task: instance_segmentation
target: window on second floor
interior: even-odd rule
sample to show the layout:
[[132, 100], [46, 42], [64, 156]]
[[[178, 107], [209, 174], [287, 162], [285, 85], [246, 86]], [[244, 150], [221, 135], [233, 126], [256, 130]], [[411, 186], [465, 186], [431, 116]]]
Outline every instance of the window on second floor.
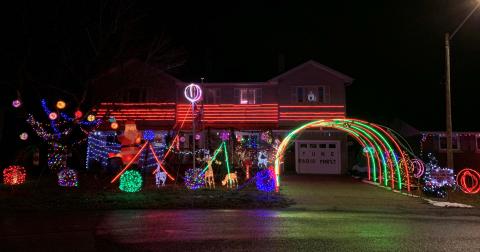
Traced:
[[260, 104], [261, 102], [261, 88], [239, 88], [234, 90], [235, 94], [235, 100], [240, 104]]
[[220, 98], [221, 90], [218, 88], [206, 88], [204, 94], [204, 103], [209, 104], [216, 104], [220, 103]]
[[326, 103], [327, 101], [326, 92], [326, 88], [323, 86], [296, 86], [293, 95], [295, 104], [296, 103]]
[[[442, 150], [446, 150], [447, 148], [447, 140], [446, 136], [439, 136], [439, 149]], [[460, 150], [460, 145], [459, 138], [455, 136], [452, 136], [452, 149], [455, 150]]]
[[142, 87], [136, 87], [125, 90], [123, 93], [123, 101], [126, 102], [145, 102], [146, 100], [146, 89]]

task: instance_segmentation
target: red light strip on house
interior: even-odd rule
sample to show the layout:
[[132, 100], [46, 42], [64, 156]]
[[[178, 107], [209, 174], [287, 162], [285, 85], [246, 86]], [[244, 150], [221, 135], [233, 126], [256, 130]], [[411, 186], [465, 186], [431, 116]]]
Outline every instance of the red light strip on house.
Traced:
[[154, 102], [146, 103], [131, 103], [121, 102], [119, 103], [101, 103], [101, 106], [157, 106], [172, 105], [176, 105], [176, 103], [158, 103]]
[[278, 107], [283, 108], [304, 108], [308, 109], [321, 108], [345, 108], [345, 106], [343, 105], [281, 105]]

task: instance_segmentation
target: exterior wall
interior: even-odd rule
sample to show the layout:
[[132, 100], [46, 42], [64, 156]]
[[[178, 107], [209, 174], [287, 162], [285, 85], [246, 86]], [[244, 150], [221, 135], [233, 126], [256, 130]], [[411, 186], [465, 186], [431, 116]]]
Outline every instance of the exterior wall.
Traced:
[[[474, 169], [480, 169], [480, 150], [477, 149], [476, 144], [476, 134], [461, 135], [459, 132], [460, 149], [453, 152], [454, 158], [454, 169], [458, 171], [466, 167]], [[435, 134], [428, 134], [424, 136], [424, 139], [421, 143], [421, 149], [425, 158], [428, 153], [434, 154], [438, 161], [440, 166], [445, 167], [446, 165], [446, 150], [440, 149], [439, 139], [439, 135]], [[480, 136], [480, 132], [478, 135]]]

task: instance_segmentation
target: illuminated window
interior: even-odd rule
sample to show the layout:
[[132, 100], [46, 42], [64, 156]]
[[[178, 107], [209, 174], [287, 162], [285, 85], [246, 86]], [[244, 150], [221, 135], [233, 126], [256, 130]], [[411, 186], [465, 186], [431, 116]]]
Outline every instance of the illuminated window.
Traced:
[[323, 86], [296, 86], [295, 89], [294, 98], [295, 96], [295, 102], [300, 103], [324, 103], [326, 102], [325, 95], [325, 87]]
[[[447, 143], [446, 143], [447, 138], [444, 136], [439, 136], [439, 146], [440, 150], [446, 150], [447, 148]], [[459, 138], [455, 136], [452, 136], [452, 149], [455, 150], [460, 150], [460, 147]]]
[[242, 88], [238, 89], [235, 89], [235, 96], [238, 96], [238, 100], [240, 104], [257, 104], [261, 103], [261, 89], [259, 88]]

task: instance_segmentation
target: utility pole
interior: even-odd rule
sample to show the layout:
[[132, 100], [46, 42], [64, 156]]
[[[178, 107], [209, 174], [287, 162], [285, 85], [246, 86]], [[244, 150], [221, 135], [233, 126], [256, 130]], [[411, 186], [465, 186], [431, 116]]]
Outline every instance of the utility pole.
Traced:
[[454, 168], [453, 152], [452, 147], [452, 126], [451, 103], [451, 80], [450, 57], [450, 38], [451, 38], [449, 33], [445, 33], [445, 64], [446, 78], [445, 82], [446, 100], [446, 132], [447, 154], [447, 168]]

